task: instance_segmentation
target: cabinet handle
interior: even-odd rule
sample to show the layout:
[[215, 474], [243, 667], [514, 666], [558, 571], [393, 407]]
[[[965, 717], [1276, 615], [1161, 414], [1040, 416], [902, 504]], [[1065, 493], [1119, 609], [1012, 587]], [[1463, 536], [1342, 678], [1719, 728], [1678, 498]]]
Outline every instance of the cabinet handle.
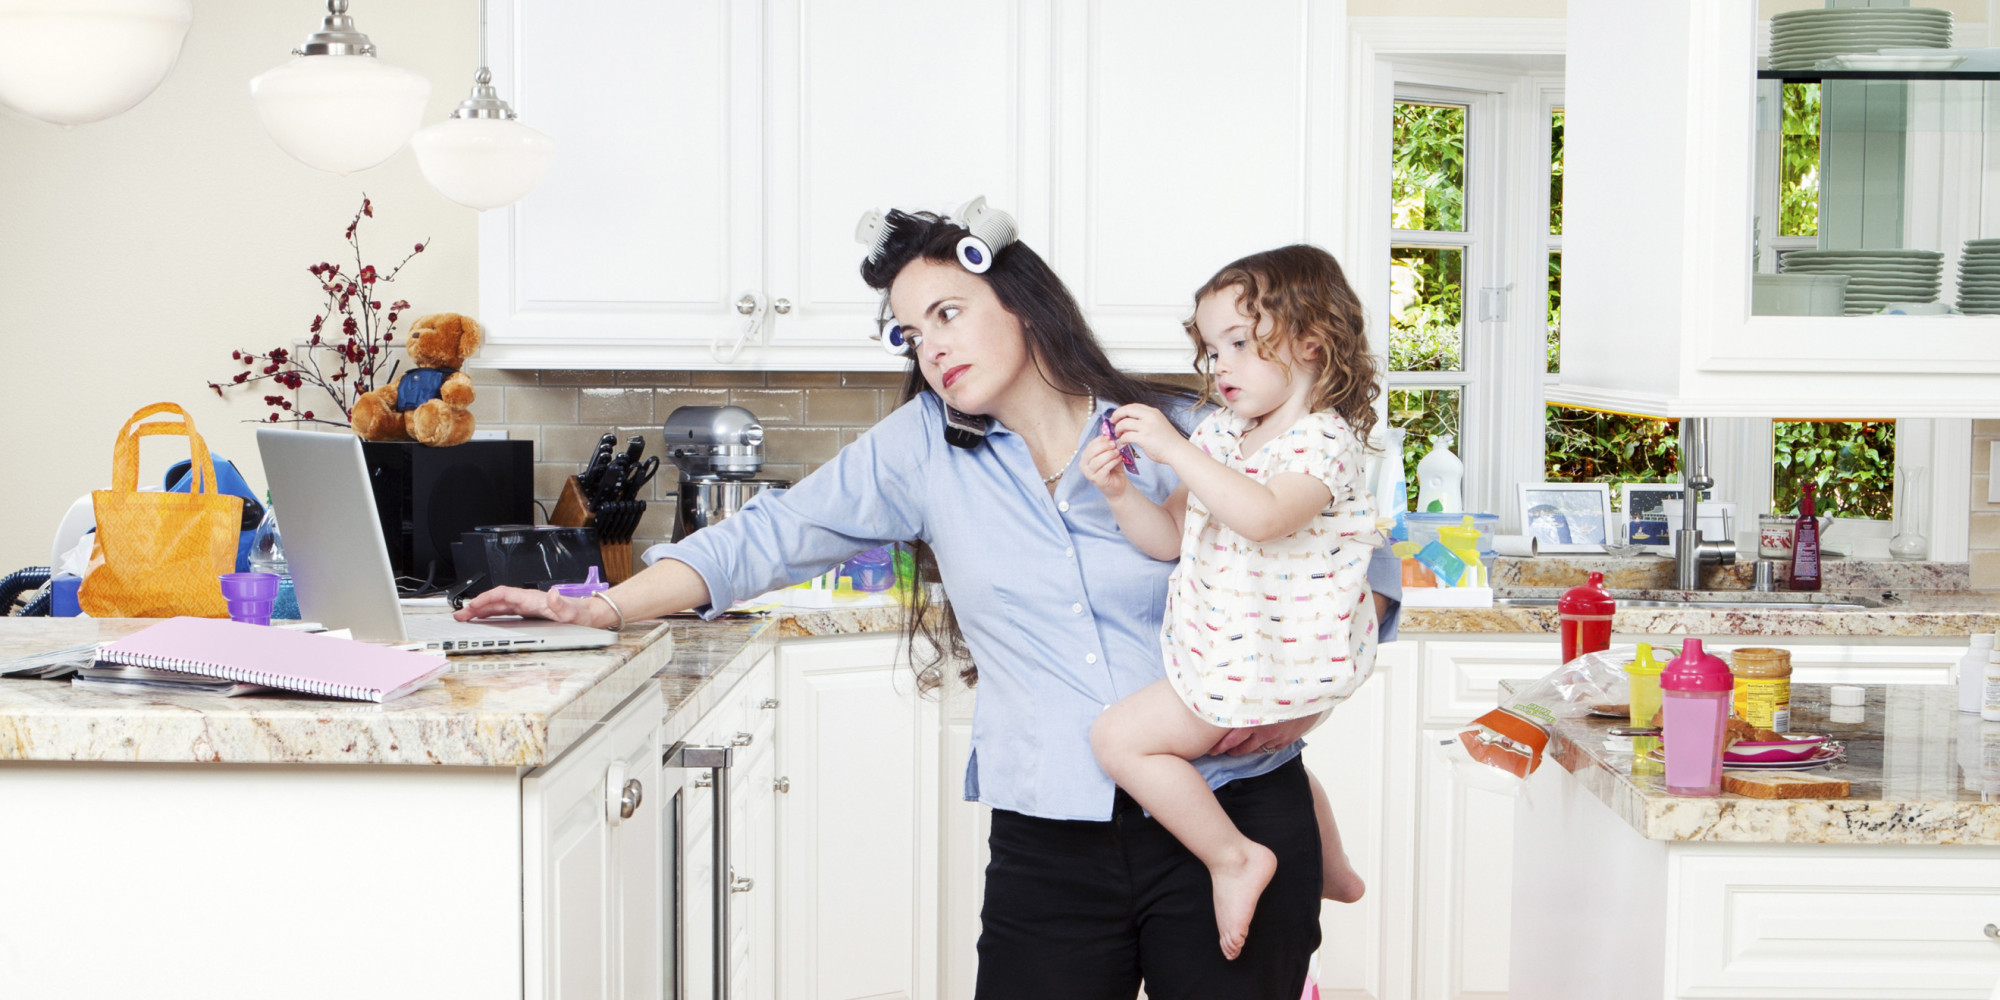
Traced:
[[776, 313], [782, 315], [787, 314], [791, 311], [792, 305], [787, 298], [779, 298], [772, 303], [772, 307]]
[[695, 787], [713, 786], [712, 871], [731, 875], [728, 881], [713, 879], [713, 978], [715, 1000], [728, 1000], [730, 959], [729, 897], [733, 891], [747, 891], [750, 881], [744, 878], [742, 890], [736, 888], [733, 866], [729, 859], [730, 828], [728, 774], [733, 764], [733, 749], [725, 746], [692, 746], [682, 742], [669, 747], [663, 754], [663, 767], [704, 769], [707, 773], [696, 775]]
[[629, 779], [624, 784], [619, 810], [621, 818], [630, 819], [643, 801], [643, 788], [641, 782], [637, 779]]
[[746, 732], [738, 731], [732, 737], [730, 741], [730, 746], [735, 747], [743, 747], [751, 745], [753, 741], [753, 734]]
[[774, 710], [778, 708], [780, 704], [778, 699], [771, 697], [767, 697], [760, 701], [758, 708], [764, 710]]
[[1992, 923], [1987, 923], [1983, 929], [1983, 933], [1991, 939], [2000, 940], [2000, 927]]
[[[781, 776], [774, 781], [774, 791], [781, 793], [788, 793], [790, 788], [789, 777]], [[1994, 925], [1988, 925], [1990, 929]]]
[[711, 773], [705, 771], [697, 774], [693, 780], [693, 787], [698, 788], [709, 788], [713, 786], [713, 777]]
[[752, 315], [758, 308], [757, 298], [752, 294], [746, 293], [736, 302], [735, 307], [739, 314], [746, 316]]
[[732, 866], [729, 870], [729, 880], [728, 887], [730, 892], [735, 893], [750, 892], [754, 886], [754, 881], [751, 877], [736, 875]]
[[616, 826], [621, 820], [632, 817], [637, 803], [635, 798], [629, 806], [624, 803], [634, 796], [633, 788], [639, 783], [627, 780], [626, 762], [622, 760], [614, 760], [608, 764], [604, 782], [606, 826]]

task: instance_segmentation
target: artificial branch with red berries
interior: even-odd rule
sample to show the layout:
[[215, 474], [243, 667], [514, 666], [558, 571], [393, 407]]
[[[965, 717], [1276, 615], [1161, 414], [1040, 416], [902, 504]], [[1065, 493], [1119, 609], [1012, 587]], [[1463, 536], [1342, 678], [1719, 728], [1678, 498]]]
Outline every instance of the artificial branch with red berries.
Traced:
[[[363, 203], [344, 232], [354, 256], [354, 272], [344, 272], [341, 265], [322, 262], [308, 268], [326, 296], [325, 305], [309, 324], [308, 335], [298, 352], [280, 345], [262, 353], [233, 349], [231, 357], [245, 367], [226, 382], [209, 382], [208, 386], [227, 399], [226, 389], [266, 382], [295, 392], [308, 384], [325, 392], [340, 409], [342, 420], [318, 417], [313, 410], [299, 408], [285, 395], [265, 394], [262, 401], [273, 409], [263, 422], [316, 423], [347, 427], [354, 403], [364, 394], [393, 381], [398, 363], [387, 358], [400, 314], [410, 307], [406, 300], [395, 300], [383, 309], [380, 286], [393, 282], [404, 266], [425, 249], [429, 241], [417, 243], [403, 259], [385, 273], [362, 261], [357, 228], [364, 217], [373, 219], [372, 202], [364, 194]], [[325, 327], [337, 314], [340, 319], [338, 332], [329, 332]]]

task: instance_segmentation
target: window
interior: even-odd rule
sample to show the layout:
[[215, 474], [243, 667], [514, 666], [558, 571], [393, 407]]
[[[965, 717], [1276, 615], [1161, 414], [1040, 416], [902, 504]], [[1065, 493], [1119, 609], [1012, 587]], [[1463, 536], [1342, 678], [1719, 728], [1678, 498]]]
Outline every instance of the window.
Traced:
[[[1468, 228], [1466, 173], [1471, 106], [1439, 100], [1399, 99], [1394, 104], [1391, 183], [1390, 312], [1388, 411], [1391, 425], [1406, 431], [1402, 449], [1405, 469], [1413, 471], [1417, 461], [1444, 434], [1459, 438], [1466, 386], [1465, 268], [1475, 238]], [[1409, 509], [1415, 510], [1416, 490], [1410, 492]]]

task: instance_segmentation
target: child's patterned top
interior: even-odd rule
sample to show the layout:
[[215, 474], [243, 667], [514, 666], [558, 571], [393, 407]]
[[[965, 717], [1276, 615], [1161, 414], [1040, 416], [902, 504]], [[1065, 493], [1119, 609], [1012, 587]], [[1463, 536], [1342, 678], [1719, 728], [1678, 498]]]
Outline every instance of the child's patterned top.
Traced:
[[1171, 580], [1161, 643], [1169, 679], [1196, 714], [1213, 724], [1237, 729], [1316, 714], [1350, 695], [1373, 670], [1376, 620], [1366, 572], [1375, 546], [1381, 544], [1373, 498], [1365, 488], [1358, 438], [1342, 417], [1313, 412], [1247, 456], [1239, 452], [1249, 421], [1223, 408], [1202, 421], [1190, 440], [1212, 458], [1262, 483], [1278, 473], [1301, 473], [1324, 481], [1332, 491], [1329, 504], [1314, 521], [1291, 535], [1265, 542], [1253, 542], [1213, 518], [1197, 497], [1189, 495], [1180, 563]]

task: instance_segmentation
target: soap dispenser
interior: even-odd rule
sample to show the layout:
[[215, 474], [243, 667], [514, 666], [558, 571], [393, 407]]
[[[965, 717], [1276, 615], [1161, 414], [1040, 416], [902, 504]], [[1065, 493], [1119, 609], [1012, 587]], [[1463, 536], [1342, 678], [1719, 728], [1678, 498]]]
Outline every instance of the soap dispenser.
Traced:
[[1424, 512], [1460, 513], [1463, 509], [1461, 484], [1464, 467], [1460, 459], [1449, 450], [1454, 439], [1452, 434], [1442, 433], [1435, 437], [1432, 449], [1417, 462], [1419, 483], [1418, 510]]

